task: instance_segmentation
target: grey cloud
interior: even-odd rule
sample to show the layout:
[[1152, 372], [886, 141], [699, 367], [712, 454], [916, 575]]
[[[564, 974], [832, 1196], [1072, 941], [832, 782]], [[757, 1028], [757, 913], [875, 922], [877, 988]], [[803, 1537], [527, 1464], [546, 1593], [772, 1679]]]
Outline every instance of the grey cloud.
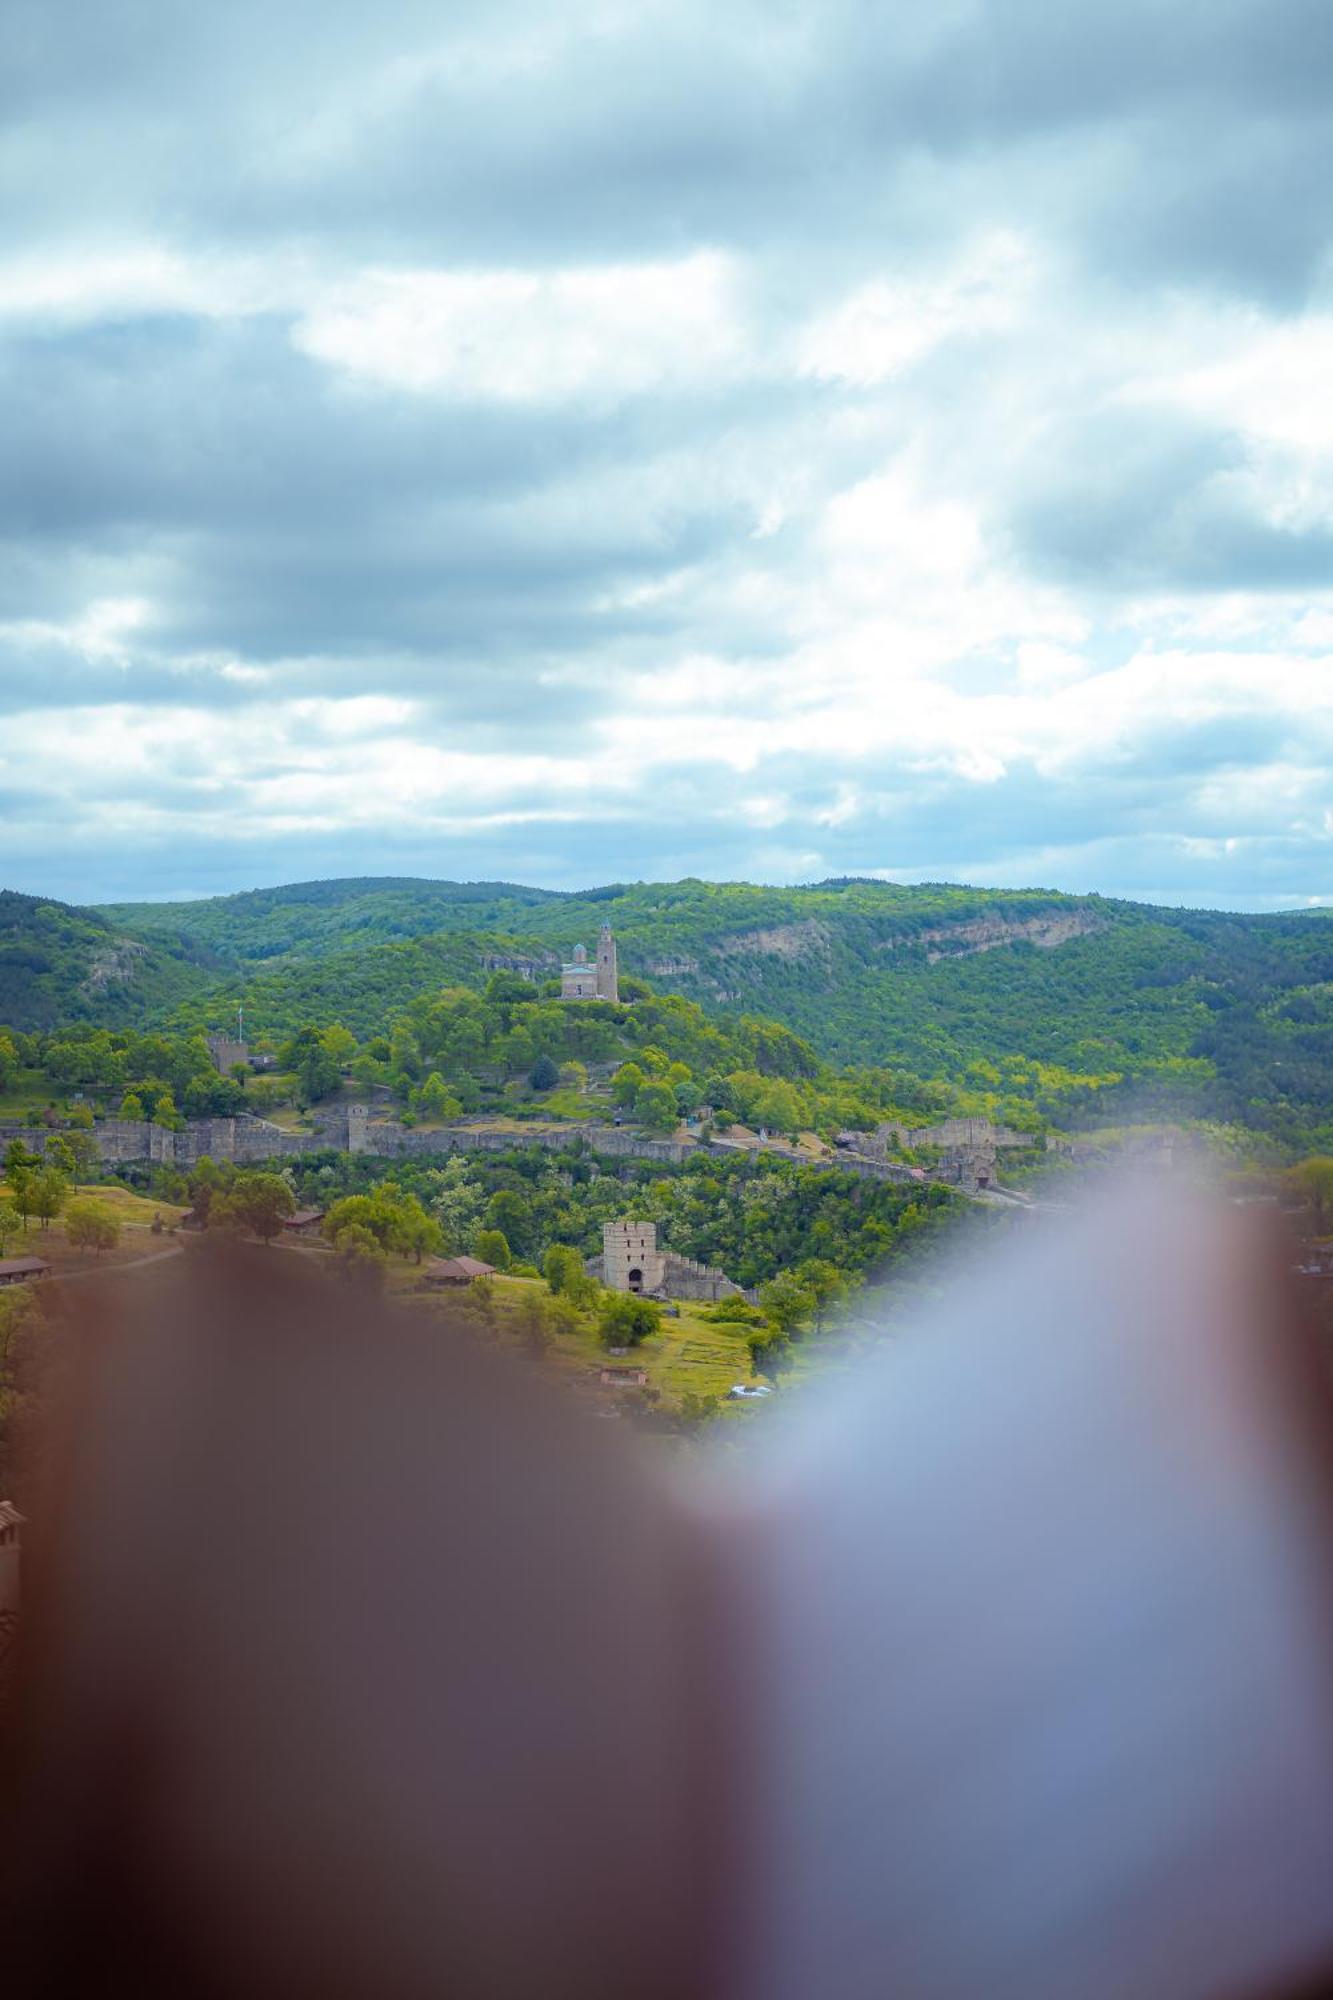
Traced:
[[[1274, 527], [1245, 486], [1246, 450], [1224, 425], [1116, 405], [1080, 373], [1079, 339], [1184, 295], [1292, 312], [1309, 296], [1332, 238], [1333, 133], [1325, 115], [1333, 16], [1320, 0], [1133, 1], [1074, 9], [1051, 0], [952, 0], [932, 10], [851, 5], [628, 10], [592, 34], [534, 4], [442, 11], [420, 0], [376, 12], [353, 0], [193, 9], [158, 0], [9, 0], [0, 171], [15, 194], [6, 241], [15, 256], [95, 256], [154, 242], [201, 262], [306, 254], [323, 277], [379, 265], [598, 265], [732, 247], [742, 260], [753, 342], [767, 362], [804, 317], [881, 278], [931, 281], [980, 230], [1006, 224], [1034, 241], [1066, 288], [1041, 332], [963, 331], [932, 356], [871, 387], [797, 380], [788, 372], [525, 409], [365, 386], [295, 350], [289, 313], [211, 318], [119, 307], [82, 326], [53, 314], [0, 324], [0, 621], [67, 625], [99, 598], [144, 596], [154, 615], [114, 663], [36, 636], [0, 652], [0, 707], [124, 702], [233, 710], [291, 695], [409, 694], [427, 740], [474, 749], [579, 750], [624, 679], [698, 652], [763, 668], [801, 640], [805, 605], [845, 588], [818, 536], [824, 502], [910, 447], [936, 485], [975, 505], [1016, 586], [1056, 585], [1094, 624], [1127, 593], [1323, 590], [1333, 585], [1333, 535]], [[1314, 888], [1326, 843], [1259, 831], [1235, 868], [1184, 853], [1201, 779], [1280, 754], [1291, 726], [1283, 717], [1143, 733], [1126, 768], [1055, 784], [1021, 763], [991, 787], [893, 764], [852, 774], [867, 802], [841, 825], [822, 824], [847, 769], [772, 759], [752, 783], [790, 798], [790, 820], [767, 834], [731, 814], [699, 772], [656, 770], [642, 804], [609, 823], [554, 821], [440, 841], [375, 832], [373, 866], [409, 872], [512, 875], [552, 884], [614, 874], [746, 874], [813, 852], [824, 871], [996, 869], [1015, 879], [1053, 853], [1069, 886], [1231, 882], [1233, 897]], [[168, 771], [145, 790], [178, 831], [92, 847], [40, 783], [15, 814], [8, 851], [62, 869], [29, 884], [86, 898], [364, 869], [367, 835], [298, 836], [273, 855], [239, 822], [221, 852], [191, 834], [194, 781]], [[231, 655], [274, 672], [260, 696], [196, 654]], [[786, 524], [755, 541], [755, 506], [789, 486]], [[952, 671], [959, 690], [1009, 674], [982, 651]]]

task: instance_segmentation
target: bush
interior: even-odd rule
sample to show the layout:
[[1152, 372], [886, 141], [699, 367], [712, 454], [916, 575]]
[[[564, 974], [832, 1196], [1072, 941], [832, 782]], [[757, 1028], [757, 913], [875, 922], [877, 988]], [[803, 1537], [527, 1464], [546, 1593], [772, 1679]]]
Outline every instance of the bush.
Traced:
[[728, 1297], [700, 1309], [697, 1316], [710, 1322], [723, 1323], [733, 1323], [746, 1326], [766, 1326], [768, 1322], [766, 1316], [758, 1307], [739, 1297]]
[[656, 1301], [635, 1294], [614, 1292], [605, 1294], [599, 1313], [599, 1331], [606, 1347], [633, 1347], [658, 1330], [661, 1322], [661, 1308]]

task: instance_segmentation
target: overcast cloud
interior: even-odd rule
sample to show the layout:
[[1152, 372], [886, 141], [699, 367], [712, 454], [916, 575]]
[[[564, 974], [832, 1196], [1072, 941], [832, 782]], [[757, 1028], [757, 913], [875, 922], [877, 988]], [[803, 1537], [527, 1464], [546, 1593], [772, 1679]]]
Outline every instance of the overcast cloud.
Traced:
[[393, 872], [575, 884], [686, 873], [787, 881], [850, 873], [1067, 888], [1255, 908], [1333, 901], [1333, 13], [1322, 0], [1167, 0], [773, 4], [387, 5], [8, 0], [0, 30], [0, 878], [75, 900], [207, 892], [321, 875]]

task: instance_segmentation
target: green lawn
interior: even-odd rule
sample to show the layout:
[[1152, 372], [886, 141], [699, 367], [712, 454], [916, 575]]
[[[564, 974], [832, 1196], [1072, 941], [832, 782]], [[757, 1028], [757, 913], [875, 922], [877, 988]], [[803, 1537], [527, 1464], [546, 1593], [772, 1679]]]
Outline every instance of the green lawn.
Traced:
[[[602, 1367], [644, 1367], [664, 1409], [677, 1410], [685, 1394], [724, 1397], [734, 1383], [754, 1381], [743, 1327], [705, 1320], [687, 1303], [680, 1304], [679, 1317], [663, 1318], [661, 1330], [625, 1355], [608, 1355], [591, 1320], [576, 1334], [556, 1336], [548, 1352], [549, 1366], [591, 1381]], [[544, 1280], [501, 1276], [493, 1281], [498, 1335], [519, 1338], [518, 1316], [525, 1298], [535, 1292], [549, 1297]], [[421, 1283], [421, 1268], [404, 1264], [390, 1272], [390, 1289], [413, 1297], [440, 1300], [446, 1307], [457, 1295], [427, 1292]]]

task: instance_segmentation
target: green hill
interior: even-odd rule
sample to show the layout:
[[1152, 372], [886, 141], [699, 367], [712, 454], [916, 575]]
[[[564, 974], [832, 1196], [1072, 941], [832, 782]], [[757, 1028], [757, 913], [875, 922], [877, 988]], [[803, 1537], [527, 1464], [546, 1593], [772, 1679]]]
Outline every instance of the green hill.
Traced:
[[199, 943], [166, 926], [149, 934], [122, 925], [106, 915], [0, 889], [0, 1022], [25, 1030], [48, 1028], [59, 1022], [86, 1021], [129, 1024], [157, 1017], [209, 986], [219, 976], [220, 962]]
[[219, 1022], [243, 999], [252, 1031], [280, 1035], [307, 1021], [342, 1020], [359, 1038], [382, 1031], [418, 996], [444, 985], [483, 985], [495, 960], [526, 960], [540, 978], [605, 919], [616, 928], [623, 972], [699, 1001], [713, 1015], [759, 1014], [789, 1025], [833, 1063], [897, 1067], [1069, 1121], [1148, 1114], [1212, 1116], [1250, 1125], [1289, 1149], [1333, 1145], [1333, 912], [1251, 916], [1154, 908], [1090, 896], [847, 880], [791, 889], [690, 880], [559, 893], [511, 885], [370, 878], [302, 884], [185, 904], [119, 905], [83, 913], [11, 896], [0, 971], [0, 1017], [22, 1027], [70, 1017], [201, 1025]]

